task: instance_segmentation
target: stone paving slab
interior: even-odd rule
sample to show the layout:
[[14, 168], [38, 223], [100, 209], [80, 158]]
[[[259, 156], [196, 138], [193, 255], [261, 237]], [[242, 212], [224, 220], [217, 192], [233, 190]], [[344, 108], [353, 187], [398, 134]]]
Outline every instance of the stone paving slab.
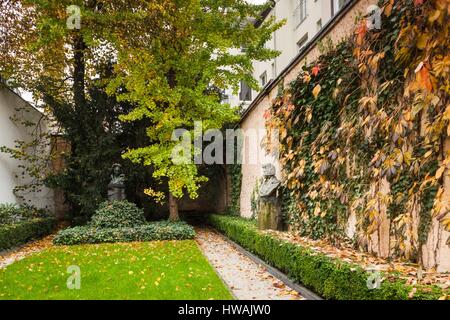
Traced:
[[235, 247], [228, 242], [219, 234], [212, 229], [204, 228], [198, 228], [196, 231], [197, 235], [196, 240], [204, 254], [216, 270], [219, 275], [229, 288], [237, 299], [242, 300], [305, 300], [298, 292], [287, 286], [281, 281], [270, 274], [266, 269], [238, 251]]

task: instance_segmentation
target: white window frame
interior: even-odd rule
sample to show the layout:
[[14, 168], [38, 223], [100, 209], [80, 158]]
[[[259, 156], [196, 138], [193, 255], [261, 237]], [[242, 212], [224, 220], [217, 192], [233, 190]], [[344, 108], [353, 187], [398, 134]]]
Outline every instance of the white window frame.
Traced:
[[323, 28], [322, 19], [319, 19], [316, 23], [317, 32], [318, 32]]
[[262, 88], [263, 87], [265, 87], [268, 82], [267, 73], [267, 71], [264, 71], [260, 76], [260, 80]]
[[308, 15], [307, 12], [307, 0], [295, 0], [297, 4], [294, 10], [294, 14], [295, 28], [298, 28], [306, 19]]
[[308, 33], [307, 33], [303, 35], [297, 43], [297, 51], [300, 52], [305, 45], [309, 42], [309, 37]]
[[350, 0], [333, 0], [333, 15], [336, 15], [349, 1]]
[[[241, 81], [240, 86], [239, 100], [242, 101], [252, 101], [252, 90], [248, 84], [245, 81]], [[247, 96], [245, 93], [247, 92]], [[246, 92], [244, 92], [245, 90]]]

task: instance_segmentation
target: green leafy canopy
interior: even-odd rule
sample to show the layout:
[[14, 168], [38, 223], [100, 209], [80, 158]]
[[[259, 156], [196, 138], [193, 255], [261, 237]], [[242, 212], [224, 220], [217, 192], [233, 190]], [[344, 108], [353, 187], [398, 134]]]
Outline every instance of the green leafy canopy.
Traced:
[[259, 18], [263, 6], [248, 5], [245, 1], [233, 0], [187, 0], [183, 1], [157, 1], [158, 5], [154, 5], [153, 20], [158, 23], [139, 30], [143, 41], [132, 45], [128, 42], [120, 43], [116, 70], [118, 74], [114, 81], [110, 82], [108, 92], [118, 94], [119, 99], [131, 102], [137, 107], [120, 119], [126, 123], [148, 118], [152, 125], [147, 128], [148, 146], [129, 150], [122, 156], [136, 162], [155, 167], [153, 177], [159, 179], [167, 178], [170, 191], [175, 197], [181, 198], [186, 190], [192, 199], [196, 197], [200, 183], [206, 179], [200, 176], [194, 164], [174, 165], [171, 160], [172, 150], [177, 142], [171, 140], [173, 130], [180, 128], [188, 129], [194, 136], [193, 127], [195, 121], [203, 121], [203, 129], [220, 128], [237, 119], [237, 111], [229, 105], [221, 103], [220, 92], [228, 87], [237, 91], [240, 80], [246, 81], [252, 88], [257, 88], [258, 84], [252, 76], [252, 60], [268, 60], [277, 56], [278, 52], [265, 48], [265, 44], [270, 38], [272, 33], [284, 23], [269, 19], [257, 28], [253, 22]]

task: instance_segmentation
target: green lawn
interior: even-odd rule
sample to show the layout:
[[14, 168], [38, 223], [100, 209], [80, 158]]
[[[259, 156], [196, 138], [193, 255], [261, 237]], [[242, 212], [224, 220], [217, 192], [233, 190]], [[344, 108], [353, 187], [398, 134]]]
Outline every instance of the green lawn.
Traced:
[[[196, 300], [201, 299], [232, 299], [231, 295], [213, 269], [202, 254], [194, 241], [161, 241], [153, 242], [91, 245], [55, 247], [24, 259], [0, 270], [0, 299], [171, 299], [175, 300], [180, 299]], [[73, 265], [79, 266], [81, 273], [81, 289], [67, 289], [67, 280], [70, 276], [66, 269]]]

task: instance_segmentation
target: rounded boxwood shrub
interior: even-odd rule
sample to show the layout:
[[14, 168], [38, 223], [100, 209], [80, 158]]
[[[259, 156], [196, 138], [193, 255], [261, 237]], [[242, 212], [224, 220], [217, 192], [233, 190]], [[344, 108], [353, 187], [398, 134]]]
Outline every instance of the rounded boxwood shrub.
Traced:
[[115, 201], [111, 202], [106, 202], [102, 203], [96, 211], [92, 218], [91, 222], [88, 224], [92, 227], [97, 228], [123, 228], [139, 226], [145, 224], [146, 222], [144, 215], [143, 210], [139, 208], [133, 203], [126, 201]]

